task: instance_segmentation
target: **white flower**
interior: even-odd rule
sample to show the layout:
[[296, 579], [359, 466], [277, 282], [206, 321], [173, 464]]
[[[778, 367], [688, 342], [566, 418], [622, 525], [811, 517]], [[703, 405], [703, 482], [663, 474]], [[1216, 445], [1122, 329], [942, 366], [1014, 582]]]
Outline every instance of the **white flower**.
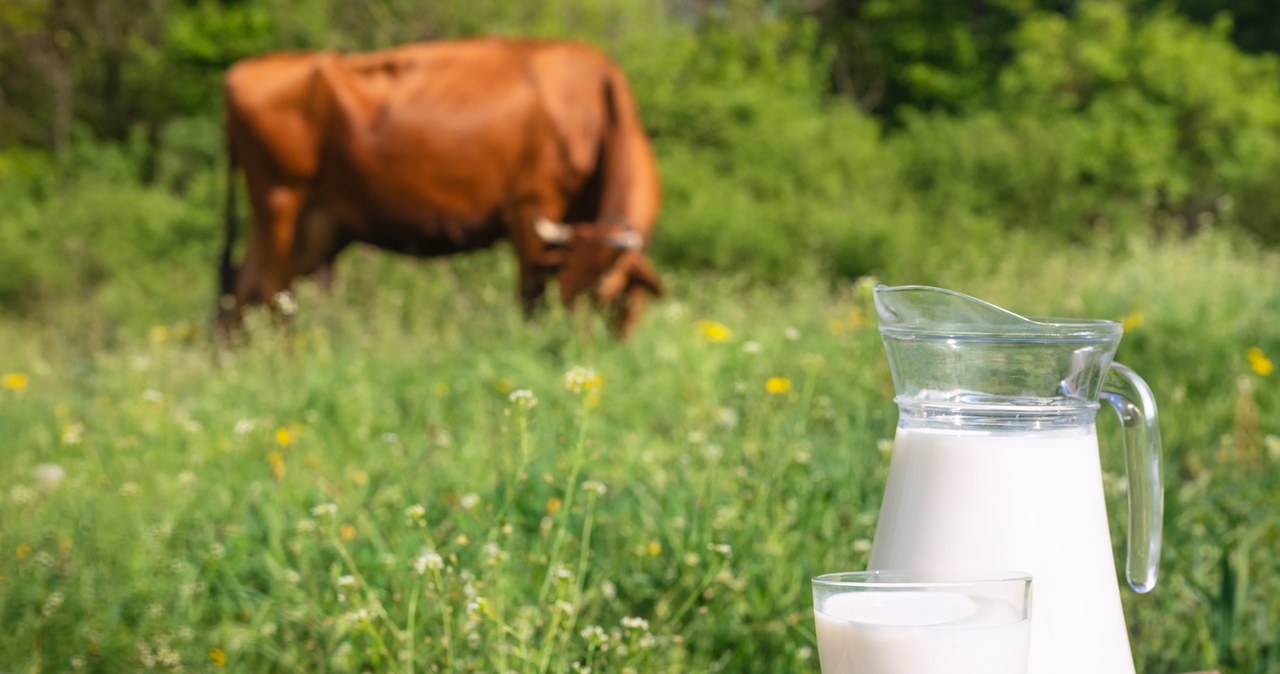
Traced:
[[242, 436], [247, 435], [253, 431], [256, 424], [253, 420], [247, 419], [240, 419], [235, 423], [234, 428], [235, 433]]
[[84, 425], [80, 423], [73, 423], [64, 427], [61, 437], [62, 443], [66, 445], [76, 445], [80, 444], [84, 430]]
[[481, 499], [478, 493], [471, 492], [460, 497], [459, 504], [464, 510], [472, 510], [480, 503]]
[[318, 518], [335, 516], [337, 512], [337, 507], [335, 503], [330, 502], [315, 506], [310, 511], [313, 516]]
[[537, 399], [531, 390], [527, 389], [516, 389], [511, 392], [508, 397], [510, 402], [519, 409], [530, 409], [537, 405]]
[[621, 626], [627, 630], [644, 632], [649, 630], [649, 623], [646, 619], [639, 617], [628, 616], [621, 619]]
[[287, 290], [283, 290], [276, 293], [273, 299], [272, 303], [281, 314], [286, 317], [292, 317], [298, 312], [298, 305], [292, 293]]
[[42, 490], [48, 492], [58, 487], [65, 477], [65, 471], [60, 465], [51, 463], [44, 463], [36, 466], [34, 470], [34, 476], [36, 485]]
[[792, 326], [787, 326], [784, 330], [784, 336], [790, 341], [797, 341], [800, 337], [800, 331], [796, 328]]
[[352, 575], [342, 575], [337, 580], [337, 585], [340, 587], [351, 587], [355, 585], [356, 581], [355, 577]]
[[752, 355], [757, 355], [763, 352], [763, 345], [757, 341], [752, 340], [744, 343], [741, 348], [744, 353]]
[[607, 491], [607, 486], [598, 481], [593, 480], [589, 480], [582, 483], [582, 489], [588, 492], [596, 494], [598, 496], [603, 496]]
[[732, 548], [729, 544], [719, 543], [720, 544], [710, 543], [707, 547], [708, 550], [727, 556], [732, 553]]
[[413, 566], [418, 574], [423, 574], [428, 570], [438, 571], [445, 567], [443, 557], [433, 550], [428, 548], [423, 551], [419, 556], [414, 559]]
[[143, 399], [152, 403], [161, 403], [164, 399], [164, 394], [156, 389], [148, 388], [143, 391], [142, 394]]

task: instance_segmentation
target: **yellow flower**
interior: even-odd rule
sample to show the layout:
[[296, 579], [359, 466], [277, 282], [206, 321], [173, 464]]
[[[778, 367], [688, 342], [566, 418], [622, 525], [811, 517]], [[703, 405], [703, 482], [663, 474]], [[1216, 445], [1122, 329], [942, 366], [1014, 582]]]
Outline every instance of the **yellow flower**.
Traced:
[[339, 529], [340, 537], [345, 541], [350, 541], [355, 539], [357, 532], [355, 526], [348, 524], [343, 524]]
[[1140, 310], [1136, 309], [1132, 311], [1121, 320], [1124, 332], [1130, 332], [1142, 326], [1144, 322], [1144, 316]]
[[149, 334], [150, 340], [154, 343], [162, 343], [167, 341], [169, 337], [169, 328], [164, 325], [156, 325], [151, 327]]
[[603, 376], [597, 373], [594, 369], [580, 366], [575, 366], [565, 373], [563, 377], [563, 383], [566, 389], [576, 394], [585, 393], [590, 394], [597, 392], [602, 388], [604, 383]]
[[294, 434], [288, 427], [280, 427], [276, 429], [274, 436], [276, 444], [282, 447], [286, 447], [292, 445], [294, 441]]
[[23, 561], [29, 558], [31, 551], [31, 546], [26, 543], [22, 543], [17, 546], [16, 552], [16, 556], [19, 561]]
[[29, 379], [25, 373], [19, 372], [14, 373], [7, 373], [0, 377], [0, 386], [7, 390], [20, 391], [28, 387]]
[[1274, 363], [1260, 348], [1255, 346], [1248, 349], [1246, 353], [1246, 357], [1253, 371], [1260, 376], [1268, 376], [1274, 371]]
[[498, 393], [505, 395], [511, 393], [515, 387], [514, 383], [510, 378], [502, 377], [495, 381], [494, 386]]
[[224, 668], [227, 661], [227, 657], [223, 650], [217, 647], [213, 647], [208, 651], [208, 655], [217, 668]]
[[661, 542], [650, 540], [645, 548], [650, 556], [659, 556], [662, 552], [662, 547]]
[[792, 387], [792, 382], [788, 379], [784, 377], [775, 376], [767, 379], [765, 383], [765, 388], [766, 392], [772, 395], [777, 395], [786, 393], [790, 391]]
[[732, 337], [732, 330], [726, 326], [713, 320], [703, 319], [695, 322], [695, 327], [701, 336], [709, 342], [715, 343], [728, 342]]
[[548, 515], [553, 515], [559, 512], [562, 506], [562, 501], [557, 497], [553, 496], [548, 498], [545, 504], [545, 510]]
[[286, 468], [284, 458], [281, 452], [274, 450], [268, 454], [267, 460], [270, 466], [273, 477], [279, 481], [283, 478], [286, 473]]

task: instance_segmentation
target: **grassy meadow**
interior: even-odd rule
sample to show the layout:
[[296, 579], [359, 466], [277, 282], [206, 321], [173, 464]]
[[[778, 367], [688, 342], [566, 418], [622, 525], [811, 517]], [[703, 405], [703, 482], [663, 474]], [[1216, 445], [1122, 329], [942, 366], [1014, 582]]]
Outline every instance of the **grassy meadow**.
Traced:
[[[0, 671], [559, 672], [818, 672], [807, 579], [820, 572], [862, 568], [871, 543], [896, 414], [868, 293], [875, 280], [835, 281], [800, 262], [790, 280], [765, 285], [743, 276], [668, 269], [669, 290], [627, 345], [610, 342], [598, 320], [552, 307], [532, 325], [518, 317], [508, 250], [424, 264], [360, 249], [343, 258], [332, 295], [305, 284], [298, 289], [299, 313], [288, 324], [252, 315], [245, 346], [219, 354], [207, 332], [211, 283], [173, 283], [156, 302], [186, 308], [167, 317], [105, 326], [94, 302], [64, 301], [35, 316], [0, 318], [0, 625]], [[1136, 240], [1114, 250], [1072, 248], [1008, 259], [996, 271], [974, 274], [970, 262], [931, 270], [925, 278], [1028, 313], [1112, 318], [1127, 323], [1119, 358], [1149, 379], [1162, 408], [1167, 513], [1161, 583], [1150, 596], [1123, 595], [1139, 672], [1154, 674], [1218, 667], [1226, 674], [1276, 672], [1279, 607], [1280, 405], [1270, 358], [1280, 357], [1280, 259], [1211, 232], [1179, 243]], [[1117, 564], [1123, 564], [1124, 481], [1117, 422], [1105, 409], [1099, 421]]]

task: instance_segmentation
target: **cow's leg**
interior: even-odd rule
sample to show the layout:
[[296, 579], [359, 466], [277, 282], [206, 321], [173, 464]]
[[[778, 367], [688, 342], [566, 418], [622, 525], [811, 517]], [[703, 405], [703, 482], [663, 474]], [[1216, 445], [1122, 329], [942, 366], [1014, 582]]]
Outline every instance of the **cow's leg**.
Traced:
[[236, 292], [237, 302], [242, 305], [255, 302], [272, 303], [279, 293], [288, 290], [296, 272], [292, 251], [297, 229], [297, 219], [304, 200], [305, 190], [299, 186], [276, 186], [253, 191], [254, 211], [254, 225], [246, 243], [244, 263], [237, 277]]

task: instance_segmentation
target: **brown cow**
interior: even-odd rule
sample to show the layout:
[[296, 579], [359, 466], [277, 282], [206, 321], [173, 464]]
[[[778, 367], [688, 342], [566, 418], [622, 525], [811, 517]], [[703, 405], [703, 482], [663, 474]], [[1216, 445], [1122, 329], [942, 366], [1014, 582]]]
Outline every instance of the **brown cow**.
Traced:
[[[526, 313], [531, 313], [553, 275], [568, 307], [585, 291], [611, 313], [611, 325], [621, 339], [631, 332], [649, 294], [661, 293], [661, 285], [645, 252], [658, 211], [661, 187], [651, 147], [638, 119], [630, 88], [620, 69], [599, 50], [584, 44], [554, 41], [484, 39], [420, 44], [351, 57], [328, 52], [271, 55], [238, 62], [225, 76], [225, 92], [229, 154], [226, 237], [221, 266], [220, 324], [235, 325], [247, 303], [271, 301], [298, 276], [317, 272], [326, 277], [338, 253], [353, 241], [427, 258], [488, 247], [503, 239], [511, 242], [518, 263], [519, 295]], [[253, 219], [240, 269], [233, 269], [230, 257], [236, 234], [234, 171], [244, 170]]]

